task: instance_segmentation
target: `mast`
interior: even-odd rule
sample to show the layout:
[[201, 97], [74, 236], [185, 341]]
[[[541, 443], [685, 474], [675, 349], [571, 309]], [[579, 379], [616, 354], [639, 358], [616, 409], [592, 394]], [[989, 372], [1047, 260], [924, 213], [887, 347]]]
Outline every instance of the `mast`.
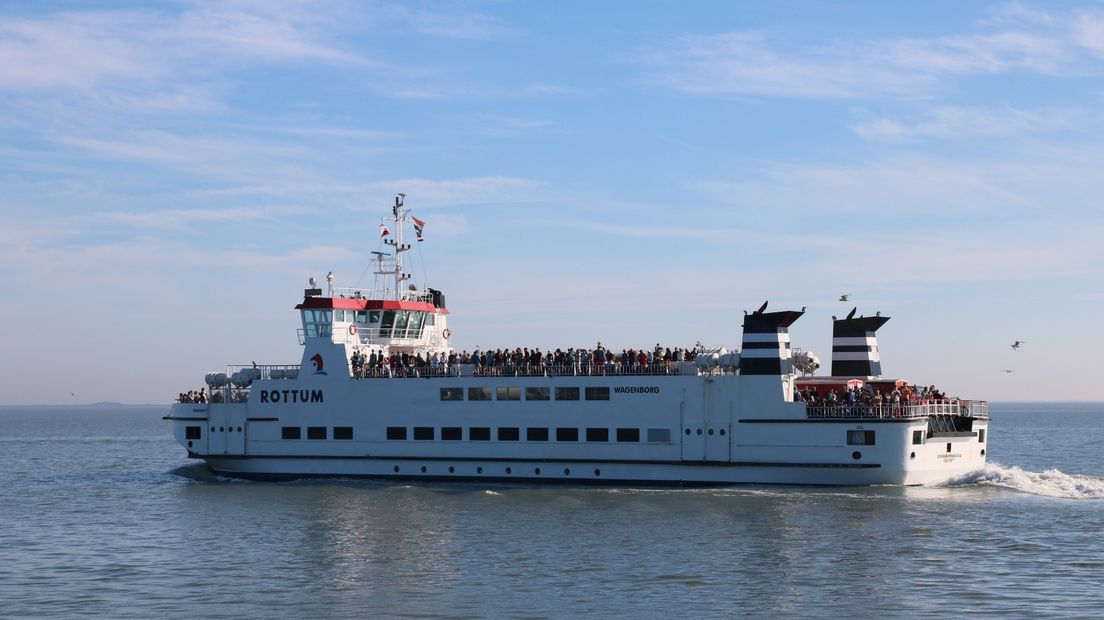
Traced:
[[410, 245], [403, 242], [403, 226], [410, 211], [402, 209], [406, 193], [400, 193], [396, 196], [392, 211], [392, 220], [394, 224], [394, 239], [384, 239], [384, 243], [393, 247], [395, 252], [395, 257], [392, 269], [384, 269], [382, 255], [379, 259], [379, 266], [375, 273], [379, 275], [392, 275], [394, 279], [394, 300], [402, 300], [402, 282], [411, 278], [413, 274], [403, 273], [403, 266], [402, 253], [411, 249]]

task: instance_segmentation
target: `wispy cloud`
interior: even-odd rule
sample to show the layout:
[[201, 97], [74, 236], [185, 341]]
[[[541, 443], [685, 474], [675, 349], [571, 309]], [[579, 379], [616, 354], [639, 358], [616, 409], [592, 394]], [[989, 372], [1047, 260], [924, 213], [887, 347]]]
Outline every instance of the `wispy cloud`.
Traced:
[[955, 140], [1030, 134], [1042, 132], [1068, 130], [1078, 128], [1083, 131], [1087, 127], [1099, 126], [1102, 119], [1098, 113], [1082, 108], [1064, 108], [1033, 111], [1006, 106], [994, 109], [975, 107], [949, 106], [935, 106], [907, 119], [887, 117], [875, 118], [851, 124], [851, 129], [858, 135], [867, 139], [904, 142], [928, 138], [951, 139]]
[[1049, 74], [1082, 70], [1087, 51], [1104, 52], [1104, 16], [1084, 13], [1058, 20], [1052, 24], [1032, 15], [1021, 15], [1019, 27], [1002, 21], [1003, 30], [933, 38], [889, 38], [862, 40], [833, 40], [793, 47], [792, 41], [757, 31], [745, 31], [681, 37], [662, 49], [640, 55], [639, 61], [649, 68], [648, 80], [657, 85], [697, 94], [722, 95], [748, 95], [805, 98], [852, 99], [876, 97], [915, 98], [931, 92], [949, 77], [1022, 71]]

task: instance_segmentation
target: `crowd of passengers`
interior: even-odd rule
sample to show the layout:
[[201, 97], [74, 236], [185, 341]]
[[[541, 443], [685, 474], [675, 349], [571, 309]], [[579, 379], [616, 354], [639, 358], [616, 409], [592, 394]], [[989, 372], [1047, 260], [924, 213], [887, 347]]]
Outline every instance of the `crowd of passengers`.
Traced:
[[183, 403], [208, 403], [208, 396], [204, 388], [199, 389], [201, 390], [191, 390], [185, 393], [180, 393], [178, 397], [178, 402]]
[[684, 361], [692, 361], [703, 348], [699, 342], [694, 348], [664, 347], [658, 344], [652, 349], [624, 349], [618, 354], [599, 343], [593, 349], [573, 348], [544, 352], [539, 348], [490, 349], [482, 350], [478, 347], [472, 352], [435, 352], [428, 356], [407, 353], [384, 355], [373, 351], [367, 355], [355, 351], [350, 360], [355, 377], [377, 376], [410, 370], [432, 370], [439, 374], [459, 365], [473, 366], [473, 374], [493, 376], [504, 374], [558, 372], [593, 374], [602, 374], [662, 372], [670, 369], [671, 364]]
[[814, 388], [794, 389], [794, 402], [803, 402], [811, 406], [850, 406], [857, 405], [878, 407], [883, 406], [896, 406], [917, 404], [927, 400], [940, 400], [948, 397], [933, 385], [928, 387], [911, 385], [895, 387], [891, 390], [881, 390], [869, 385], [854, 387], [837, 391], [833, 388], [822, 396]]

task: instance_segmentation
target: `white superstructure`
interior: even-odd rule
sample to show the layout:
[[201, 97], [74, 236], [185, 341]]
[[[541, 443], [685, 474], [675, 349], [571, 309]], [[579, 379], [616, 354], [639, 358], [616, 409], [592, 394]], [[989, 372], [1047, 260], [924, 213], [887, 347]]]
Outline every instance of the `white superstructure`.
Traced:
[[381, 225], [388, 251], [375, 253], [376, 275], [387, 283], [380, 290], [340, 289], [328, 277], [326, 295], [312, 283], [300, 305], [303, 355], [299, 365], [249, 365], [206, 375], [210, 393], [173, 404], [170, 414], [175, 436], [193, 458], [202, 459], [219, 474], [258, 478], [343, 476], [611, 484], [714, 484], [759, 483], [852, 485], [941, 483], [981, 469], [986, 462], [987, 403], [911, 391], [906, 382], [882, 378], [875, 333], [888, 317], [849, 317], [835, 321], [832, 377], [795, 376], [788, 328], [804, 311], [745, 312], [741, 351], [698, 349], [675, 359], [586, 354], [549, 356], [508, 355], [497, 363], [472, 363], [451, 349], [445, 296], [438, 290], [413, 287], [403, 265], [403, 226], [409, 219], [422, 226], [404, 207], [402, 194], [392, 208], [389, 227]]

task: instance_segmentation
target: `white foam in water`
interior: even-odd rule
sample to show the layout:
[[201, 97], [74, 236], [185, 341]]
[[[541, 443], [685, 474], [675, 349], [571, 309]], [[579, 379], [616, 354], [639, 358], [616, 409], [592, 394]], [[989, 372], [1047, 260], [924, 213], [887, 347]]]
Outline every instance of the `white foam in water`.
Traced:
[[956, 482], [998, 486], [1042, 496], [1071, 499], [1104, 499], [1104, 479], [1097, 477], [1067, 474], [1056, 469], [1050, 469], [1040, 473], [1025, 471], [1017, 466], [1005, 466], [995, 463], [989, 463], [983, 471], [969, 478]]

